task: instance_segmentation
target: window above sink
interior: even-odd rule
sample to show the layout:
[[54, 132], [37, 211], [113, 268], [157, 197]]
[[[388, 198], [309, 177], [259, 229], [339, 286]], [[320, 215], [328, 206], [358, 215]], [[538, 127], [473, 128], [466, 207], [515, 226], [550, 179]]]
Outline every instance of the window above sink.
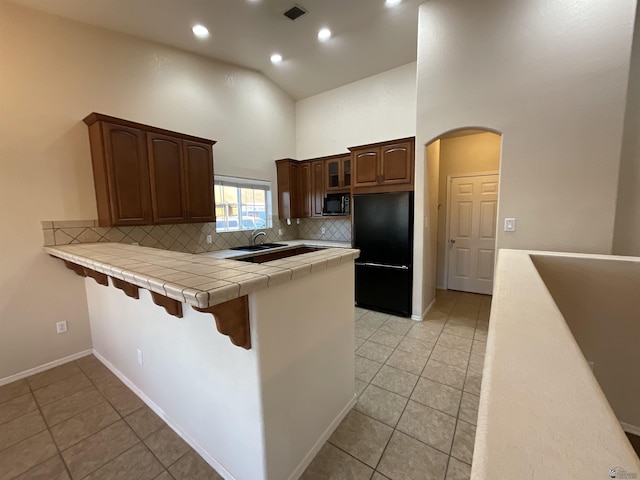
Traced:
[[216, 213], [216, 232], [226, 232], [272, 228], [271, 213], [272, 208], [271, 195], [271, 183], [266, 181], [215, 175], [214, 186]]

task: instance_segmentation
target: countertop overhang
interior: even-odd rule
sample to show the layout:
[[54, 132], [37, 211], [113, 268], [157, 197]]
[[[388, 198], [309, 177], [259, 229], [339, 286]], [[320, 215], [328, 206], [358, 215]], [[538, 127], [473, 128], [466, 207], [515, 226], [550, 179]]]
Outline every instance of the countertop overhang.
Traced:
[[349, 245], [333, 242], [311, 241], [286, 241], [287, 246], [269, 252], [302, 245], [328, 247], [318, 251], [258, 264], [237, 261], [230, 258], [248, 256], [252, 252], [227, 250], [202, 254], [191, 254], [118, 243], [97, 243], [44, 247], [45, 252], [52, 256], [74, 264], [198, 308], [208, 308], [246, 295], [264, 289], [279, 285], [316, 272], [321, 271], [358, 258], [359, 250], [344, 247]]

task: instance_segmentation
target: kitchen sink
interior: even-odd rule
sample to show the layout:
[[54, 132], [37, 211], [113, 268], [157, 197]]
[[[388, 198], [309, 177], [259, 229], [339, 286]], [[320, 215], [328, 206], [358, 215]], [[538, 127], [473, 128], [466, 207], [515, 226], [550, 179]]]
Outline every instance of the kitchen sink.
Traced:
[[292, 247], [288, 249], [269, 253], [257, 253], [257, 254], [241, 258], [236, 258], [233, 260], [256, 263], [261, 263], [307, 253], [313, 252], [324, 249], [321, 247], [316, 247], [300, 246], [298, 247]]
[[258, 251], [267, 250], [273, 248], [284, 247], [288, 246], [286, 244], [272, 243], [263, 243], [265, 244], [251, 245], [243, 246], [231, 248], [231, 250], [242, 251]]

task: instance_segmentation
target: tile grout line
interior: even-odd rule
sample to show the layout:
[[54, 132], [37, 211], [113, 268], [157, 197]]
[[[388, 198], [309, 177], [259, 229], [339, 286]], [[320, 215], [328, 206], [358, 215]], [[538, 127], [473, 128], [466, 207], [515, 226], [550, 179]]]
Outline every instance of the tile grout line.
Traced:
[[[31, 395], [42, 419], [45, 425], [47, 433], [51, 439], [56, 450], [56, 454], [60, 459], [70, 479], [73, 479], [72, 475], [66, 462], [51, 431], [43, 413], [42, 408], [39, 403], [34, 394], [35, 391], [30, 384], [27, 379], [25, 379]], [[24, 474], [49, 460], [54, 457], [50, 457], [39, 464], [32, 467], [25, 472], [19, 475]], [[66, 377], [61, 380], [67, 379]], [[51, 385], [57, 382], [53, 382]], [[45, 388], [46, 386], [40, 387]], [[75, 361], [72, 362], [75, 364]]]
[[[384, 390], [388, 392], [393, 393], [407, 399], [407, 401], [405, 405], [398, 421], [393, 428], [392, 434], [386, 444], [382, 452], [381, 456], [376, 465], [374, 472], [381, 473], [377, 469], [387, 449], [391, 439], [396, 430], [419, 442], [420, 443], [428, 446], [442, 453], [447, 455], [447, 463], [445, 471], [445, 476], [447, 474], [451, 456], [451, 452], [453, 448], [453, 443], [455, 439], [455, 433], [457, 429], [458, 423], [461, 419], [459, 418], [462, 399], [465, 392], [464, 386], [466, 382], [466, 378], [469, 368], [470, 357], [472, 353], [473, 345], [478, 326], [479, 317], [480, 311], [482, 308], [482, 301], [478, 306], [477, 310], [475, 314], [475, 320], [473, 330], [473, 337], [470, 339], [467, 337], [463, 337], [452, 333], [444, 332], [445, 327], [449, 322], [458, 303], [461, 297], [462, 296], [458, 295], [455, 301], [449, 310], [449, 312], [440, 330], [429, 355], [423, 358], [427, 358], [427, 361], [421, 371], [409, 397], [405, 397], [389, 390], [371, 383], [379, 373], [383, 366], [388, 366], [391, 368], [398, 368], [387, 365], [387, 362], [391, 357], [396, 350], [398, 350], [398, 346], [407, 336], [411, 330], [410, 328], [402, 337], [402, 341], [401, 339], [386, 360], [382, 363], [380, 368], [378, 369], [369, 382], [367, 382], [367, 386], [362, 392], [362, 393], [371, 385]], [[444, 452], [433, 446], [429, 445], [418, 439], [396, 428], [398, 423], [405, 411], [418, 383], [421, 378], [425, 378], [430, 381], [427, 377], [423, 377], [422, 375], [435, 349], [442, 334], [442, 333], [446, 333], [450, 335], [454, 335], [458, 337], [468, 339], [466, 340], [471, 340], [471, 348], [467, 351], [459, 350], [455, 348], [451, 347], [445, 347], [458, 351], [465, 353], [467, 357], [466, 361], [467, 365], [465, 371], [465, 375], [463, 385], [461, 390], [460, 388], [460, 401], [458, 402], [457, 413], [455, 417], [454, 417], [446, 412], [442, 412], [435, 408], [424, 405], [427, 407], [447, 415], [455, 419], [455, 424], [452, 441], [449, 453]], [[368, 341], [370, 341], [379, 345], [388, 346], [369, 339], [377, 332], [383, 327], [390, 318], [387, 318], [384, 322], [373, 331], [363, 342], [358, 348]], [[360, 413], [371, 419], [381, 423], [381, 424], [389, 426], [383, 422], [372, 417], [363, 412], [356, 410]], [[356, 320], [355, 318], [354, 324], [364, 316], [367, 312], [363, 313]], [[447, 386], [451, 387], [450, 385], [444, 384], [440, 382], [432, 380], [436, 383]], [[396, 333], [391, 331], [382, 330], [383, 332], [390, 333]], [[422, 356], [411, 352], [405, 352], [414, 355]], [[366, 357], [362, 357], [368, 360], [374, 361]], [[453, 365], [445, 364], [449, 366], [456, 367]], [[398, 369], [404, 372], [407, 370]], [[413, 401], [420, 404], [422, 404], [421, 402]], [[419, 340], [424, 341], [423, 339], [417, 338]], [[476, 396], [469, 392], [466, 393]], [[406, 372], [412, 374], [414, 372]], [[456, 460], [460, 461], [456, 456]], [[363, 337], [357, 337], [361, 339]], [[430, 341], [425, 343], [431, 343]], [[416, 338], [414, 337], [408, 337], [411, 338]], [[357, 379], [361, 381], [361, 379]], [[356, 406], [357, 409], [357, 403]]]
[[[410, 394], [396, 423], [392, 428], [393, 430], [391, 434], [382, 451], [380, 458], [379, 458], [375, 468], [374, 467], [374, 472], [378, 472], [378, 468], [393, 436], [396, 431], [398, 431], [423, 444], [435, 449], [435, 450], [440, 451], [440, 450], [417, 439], [412, 436], [407, 434], [396, 428], [406, 409], [418, 383], [420, 378], [422, 378], [422, 372], [423, 374], [425, 369], [436, 345], [449, 318], [454, 309], [457, 304], [459, 296], [454, 303], [442, 327], [435, 342], [433, 347], [430, 352], [428, 356], [424, 357], [428, 359], [418, 376], [418, 380], [412, 389]], [[397, 350], [398, 346], [407, 336], [410, 330], [401, 337], [403, 337], [398, 344], [393, 350], [389, 357]], [[447, 453], [447, 464], [445, 470], [445, 477], [447, 472], [450, 455]], [[380, 367], [372, 379], [373, 380], [377, 375], [382, 367]], [[375, 330], [377, 331], [383, 326], [386, 321]], [[381, 365], [385, 366], [388, 359]], [[363, 413], [357, 410], [372, 419], [374, 418]], [[369, 338], [375, 334], [373, 331]], [[375, 419], [375, 420], [383, 424], [385, 423], [380, 421]], [[371, 382], [368, 382], [368, 385], [371, 385]], [[445, 451], [441, 453], [446, 454]], [[413, 328], [413, 325], [410, 327]], [[367, 387], [366, 386], [365, 391]], [[357, 409], [357, 403], [356, 406]], [[452, 441], [453, 444], [453, 438]], [[407, 352], [410, 353], [412, 352]], [[364, 389], [363, 392], [364, 394]]]
[[[121, 420], [131, 431], [139, 441], [131, 447], [87, 474], [82, 478], [85, 478], [101, 468], [105, 466], [125, 453], [138, 445], [138, 443], [142, 444], [155, 458], [163, 469], [165, 471], [172, 477], [172, 476], [168, 469], [164, 464], [138, 434], [129, 424], [121, 413], [103, 393], [99, 388], [92, 378], [89, 377], [79, 364], [77, 364], [78, 368], [85, 374], [93, 386], [100, 394], [104, 399], [114, 410], [120, 419], [80, 441], [75, 444], [76, 445], [92, 437], [101, 432], [105, 429]], [[130, 412], [127, 416], [128, 416], [142, 409], [147, 405], [143, 402], [142, 406]], [[149, 436], [159, 431], [162, 427], [153, 432]], [[163, 420], [163, 426], [167, 424]], [[114, 375], [111, 371], [110, 375]], [[71, 477], [72, 480], [77, 480]], [[129, 390], [128, 387], [124, 386]]]

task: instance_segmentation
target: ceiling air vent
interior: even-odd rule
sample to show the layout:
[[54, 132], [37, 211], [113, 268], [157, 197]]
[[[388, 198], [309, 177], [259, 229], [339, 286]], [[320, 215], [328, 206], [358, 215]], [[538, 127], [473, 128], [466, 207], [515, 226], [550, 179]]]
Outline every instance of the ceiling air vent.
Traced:
[[308, 12], [298, 5], [294, 5], [294, 6], [285, 12], [284, 11], [284, 16], [285, 16], [291, 20], [295, 20], [306, 13]]

